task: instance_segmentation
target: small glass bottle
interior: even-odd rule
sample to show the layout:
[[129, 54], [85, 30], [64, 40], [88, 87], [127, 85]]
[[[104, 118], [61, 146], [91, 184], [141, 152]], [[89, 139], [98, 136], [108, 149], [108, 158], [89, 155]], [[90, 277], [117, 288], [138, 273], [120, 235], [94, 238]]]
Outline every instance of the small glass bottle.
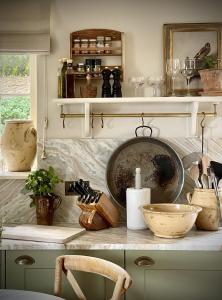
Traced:
[[101, 59], [95, 59], [95, 65], [93, 70], [94, 74], [94, 77], [98, 77], [101, 76]]
[[62, 98], [66, 98], [66, 78], [65, 76], [67, 68], [67, 58], [62, 58], [62, 63], [63, 65], [61, 71], [61, 92]]
[[63, 64], [62, 59], [59, 59], [59, 63], [57, 73], [57, 92], [58, 98], [62, 98], [62, 70]]
[[65, 74], [66, 80], [66, 98], [73, 98], [75, 97], [74, 88], [74, 72], [73, 68], [72, 59], [68, 59], [67, 62], [67, 69]]

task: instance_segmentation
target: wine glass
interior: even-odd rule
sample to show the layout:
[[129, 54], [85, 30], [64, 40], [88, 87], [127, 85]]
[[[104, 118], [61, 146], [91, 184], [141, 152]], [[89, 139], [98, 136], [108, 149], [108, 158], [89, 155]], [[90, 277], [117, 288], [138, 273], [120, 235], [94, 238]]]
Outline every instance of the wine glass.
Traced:
[[173, 58], [175, 59], [167, 59], [166, 66], [166, 71], [167, 75], [171, 77], [172, 81], [172, 94], [170, 95], [175, 96], [175, 85], [174, 85], [176, 77], [180, 71], [180, 60], [177, 58]]
[[185, 95], [190, 96], [191, 96], [190, 89], [190, 80], [193, 75], [194, 75], [196, 67], [195, 59], [191, 59], [187, 57], [184, 62], [183, 69], [181, 70], [181, 74], [186, 78], [187, 86], [187, 94]]

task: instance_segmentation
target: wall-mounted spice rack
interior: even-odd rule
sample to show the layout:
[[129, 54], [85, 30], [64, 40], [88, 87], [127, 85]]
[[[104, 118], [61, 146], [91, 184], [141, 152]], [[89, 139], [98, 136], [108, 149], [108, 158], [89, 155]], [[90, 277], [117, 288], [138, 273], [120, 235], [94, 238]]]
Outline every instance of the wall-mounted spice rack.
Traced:
[[[70, 35], [70, 56], [73, 60], [74, 66], [79, 62], [83, 62], [83, 57], [84, 59], [91, 58], [100, 58], [102, 61], [101, 67], [101, 71], [97, 72], [90, 72], [93, 78], [94, 74], [101, 75], [102, 69], [106, 66], [112, 69], [117, 66], [121, 69], [122, 73], [121, 79], [124, 80], [125, 60], [125, 52], [124, 33], [119, 31], [107, 29], [86, 29], [73, 32]], [[78, 72], [75, 70], [75, 79], [83, 79], [87, 72]], [[98, 46], [99, 42], [97, 41], [98, 37], [104, 37], [104, 47]], [[112, 57], [112, 63], [111, 65], [107, 59], [107, 57]], [[86, 41], [84, 48], [81, 41], [88, 40], [88, 45]], [[100, 79], [103, 77], [99, 76], [94, 79]], [[89, 42], [94, 40], [94, 46], [92, 46], [93, 42]], [[106, 41], [108, 38], [111, 40]]]

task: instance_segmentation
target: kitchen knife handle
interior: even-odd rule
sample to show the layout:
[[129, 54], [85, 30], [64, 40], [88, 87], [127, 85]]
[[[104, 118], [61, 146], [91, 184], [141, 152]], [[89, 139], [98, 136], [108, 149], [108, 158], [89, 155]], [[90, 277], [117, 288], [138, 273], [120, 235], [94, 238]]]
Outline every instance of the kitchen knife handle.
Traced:
[[22, 255], [24, 256], [20, 256], [15, 259], [15, 263], [18, 265], [22, 265], [20, 266], [27, 265], [31, 265], [35, 264], [35, 259], [33, 257], [26, 255]]
[[137, 266], [142, 267], [150, 267], [154, 265], [155, 263], [155, 262], [151, 257], [145, 256], [140, 256], [142, 257], [138, 257], [134, 262]]

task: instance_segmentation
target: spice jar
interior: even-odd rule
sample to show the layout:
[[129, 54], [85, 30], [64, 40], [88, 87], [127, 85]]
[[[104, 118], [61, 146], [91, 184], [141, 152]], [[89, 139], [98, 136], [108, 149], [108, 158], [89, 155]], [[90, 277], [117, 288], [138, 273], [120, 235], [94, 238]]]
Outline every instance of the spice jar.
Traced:
[[98, 77], [101, 76], [101, 59], [95, 59], [95, 63], [94, 68], [93, 70], [95, 74], [94, 73], [94, 77]]
[[88, 39], [81, 39], [81, 53], [84, 54], [88, 54]]
[[80, 52], [80, 39], [78, 38], [79, 39], [74, 39], [73, 44], [74, 52], [75, 54], [79, 54]]
[[78, 63], [77, 66], [77, 72], [81, 72], [79, 73], [84, 72], [85, 72], [85, 67], [84, 63]]
[[93, 72], [95, 64], [95, 59], [86, 59], [85, 62], [86, 72], [89, 73]]
[[105, 52], [106, 54], [110, 54], [111, 52], [112, 51], [108, 48], [111, 48], [111, 37], [107, 37], [109, 36], [105, 37]]
[[92, 54], [96, 54], [96, 50], [97, 40], [95, 39], [89, 39], [89, 49], [90, 47], [89, 53]]
[[97, 46], [96, 44], [97, 48], [97, 53], [100, 54], [104, 53], [104, 37], [102, 36], [97, 36]]

